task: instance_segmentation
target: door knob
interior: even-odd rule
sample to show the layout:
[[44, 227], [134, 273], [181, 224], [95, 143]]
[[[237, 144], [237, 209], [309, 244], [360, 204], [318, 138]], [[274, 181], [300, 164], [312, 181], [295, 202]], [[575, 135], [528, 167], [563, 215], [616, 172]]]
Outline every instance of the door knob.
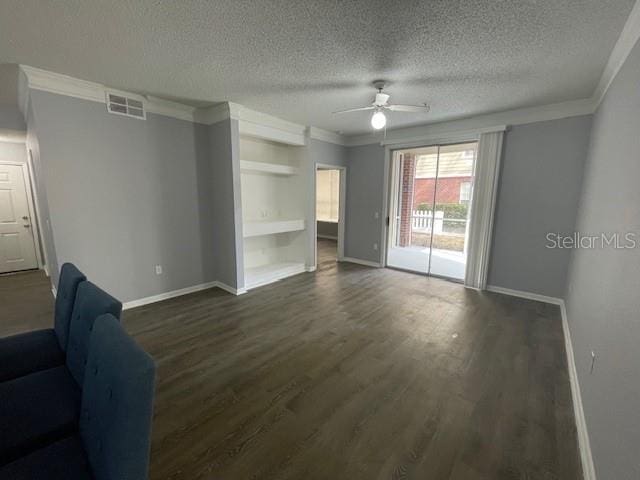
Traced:
[[25, 228], [29, 228], [30, 226], [30, 224], [25, 224], [23, 225]]
[[30, 218], [27, 216], [23, 216], [22, 219], [26, 221], [27, 220]]

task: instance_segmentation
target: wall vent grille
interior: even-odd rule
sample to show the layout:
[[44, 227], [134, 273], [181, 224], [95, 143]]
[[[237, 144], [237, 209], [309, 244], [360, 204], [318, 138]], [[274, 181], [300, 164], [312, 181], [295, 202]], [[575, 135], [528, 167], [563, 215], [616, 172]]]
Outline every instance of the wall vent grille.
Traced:
[[146, 120], [146, 112], [143, 100], [129, 97], [118, 93], [106, 92], [107, 100], [107, 108], [110, 113]]

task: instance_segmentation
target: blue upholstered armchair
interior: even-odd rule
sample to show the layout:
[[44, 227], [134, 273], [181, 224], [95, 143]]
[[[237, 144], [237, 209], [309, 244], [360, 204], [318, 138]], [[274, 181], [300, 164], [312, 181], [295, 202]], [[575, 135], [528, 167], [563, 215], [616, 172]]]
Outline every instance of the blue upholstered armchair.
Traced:
[[9, 380], [64, 364], [69, 332], [70, 321], [78, 285], [87, 278], [72, 263], [66, 263], [61, 267], [55, 305], [54, 328], [38, 330], [3, 338], [0, 338], [0, 383]]
[[[66, 357], [63, 364], [44, 369], [0, 383], [0, 465], [5, 465], [48, 445], [77, 432], [81, 398], [81, 392], [89, 350], [89, 338], [97, 317], [107, 312], [119, 318], [123, 304], [90, 282], [84, 281], [78, 285], [68, 330], [68, 337]], [[25, 350], [19, 361], [29, 362], [28, 358], [33, 352]]]
[[103, 315], [96, 320], [92, 328], [82, 389], [79, 429], [0, 468], [0, 479], [25, 480], [29, 479], [58, 480], [142, 480], [147, 477], [155, 375], [154, 361], [127, 334], [117, 320], [111, 315]]

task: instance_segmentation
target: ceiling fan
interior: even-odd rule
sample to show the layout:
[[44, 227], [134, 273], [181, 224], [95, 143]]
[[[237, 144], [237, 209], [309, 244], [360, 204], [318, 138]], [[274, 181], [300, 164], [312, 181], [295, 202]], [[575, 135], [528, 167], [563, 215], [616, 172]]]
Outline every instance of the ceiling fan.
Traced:
[[359, 111], [374, 110], [371, 120], [371, 124], [374, 129], [379, 130], [386, 126], [387, 120], [384, 110], [401, 112], [420, 113], [425, 113], [429, 112], [430, 108], [427, 104], [419, 105], [411, 105], [389, 104], [388, 102], [390, 95], [382, 92], [385, 86], [385, 82], [381, 80], [373, 82], [373, 85], [378, 91], [372, 104], [368, 106], [354, 108], [332, 112], [335, 114], [341, 114]]

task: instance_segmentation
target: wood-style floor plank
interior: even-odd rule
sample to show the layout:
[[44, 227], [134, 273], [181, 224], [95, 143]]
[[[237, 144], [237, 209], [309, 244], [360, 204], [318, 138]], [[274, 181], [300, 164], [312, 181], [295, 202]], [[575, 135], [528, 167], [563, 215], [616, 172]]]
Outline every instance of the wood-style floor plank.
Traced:
[[[158, 374], [150, 468], [150, 479], [273, 479], [415, 479], [444, 480], [537, 479], [577, 480], [581, 478], [560, 314], [556, 306], [495, 294], [470, 291], [457, 284], [398, 271], [335, 263], [335, 242], [320, 241], [318, 270], [251, 291], [238, 297], [213, 289], [123, 312], [124, 326], [157, 361]], [[30, 323], [25, 318], [8, 321], [1, 326], [3, 334]], [[51, 295], [36, 282], [32, 297]], [[51, 314], [49, 297], [39, 318]], [[0, 293], [12, 291], [0, 281]]]

